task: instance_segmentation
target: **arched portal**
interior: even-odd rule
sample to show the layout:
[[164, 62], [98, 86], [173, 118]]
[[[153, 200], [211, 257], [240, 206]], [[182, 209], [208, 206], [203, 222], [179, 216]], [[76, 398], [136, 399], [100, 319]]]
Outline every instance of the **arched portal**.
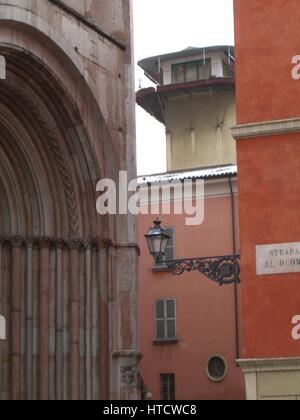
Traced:
[[95, 196], [95, 185], [101, 175], [95, 151], [77, 107], [50, 71], [33, 55], [8, 45], [0, 47], [0, 54], [6, 58], [7, 78], [0, 84], [0, 312], [7, 320], [8, 340], [1, 344], [0, 399], [99, 399], [101, 395], [101, 361], [100, 352], [107, 354], [107, 349], [101, 346], [107, 341], [104, 335], [106, 328], [100, 334], [101, 312], [101, 277], [105, 271], [105, 254], [100, 237], [106, 232], [96, 215]]
[[[101, 217], [96, 214], [96, 184], [100, 178], [118, 179], [119, 170], [128, 170], [128, 179], [135, 178], [134, 100], [130, 30], [130, 2], [120, 0], [109, 2], [96, 0], [64, 1], [11, 0], [0, 4], [0, 55], [7, 67], [1, 73], [5, 80], [0, 80], [0, 316], [6, 316], [7, 341], [0, 341], [0, 399], [135, 399], [137, 395], [137, 364], [139, 355], [137, 350], [136, 293], [137, 251], [135, 217], [127, 215]], [[99, 25], [104, 18], [107, 31], [120, 38], [121, 43], [101, 30]]]

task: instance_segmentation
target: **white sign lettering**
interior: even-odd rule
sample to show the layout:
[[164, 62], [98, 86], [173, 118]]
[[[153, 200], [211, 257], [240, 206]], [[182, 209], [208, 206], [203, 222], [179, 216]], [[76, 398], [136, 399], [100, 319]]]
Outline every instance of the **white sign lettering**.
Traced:
[[0, 80], [5, 80], [6, 78], [6, 60], [4, 56], [0, 55]]
[[269, 275], [273, 274], [296, 273], [300, 273], [300, 243], [288, 243], [284, 244], [261, 245], [256, 247], [256, 269], [257, 275]]
[[6, 321], [4, 317], [2, 316], [0, 316], [0, 340], [5, 340], [6, 338]]
[[294, 66], [292, 70], [292, 74], [291, 74], [293, 79], [295, 80], [299, 80], [300, 78], [300, 55], [297, 55], [292, 58], [292, 64], [294, 64]]
[[296, 315], [298, 316], [294, 316], [292, 320], [292, 324], [296, 326], [292, 329], [292, 336], [293, 340], [297, 341], [300, 340], [300, 315]]

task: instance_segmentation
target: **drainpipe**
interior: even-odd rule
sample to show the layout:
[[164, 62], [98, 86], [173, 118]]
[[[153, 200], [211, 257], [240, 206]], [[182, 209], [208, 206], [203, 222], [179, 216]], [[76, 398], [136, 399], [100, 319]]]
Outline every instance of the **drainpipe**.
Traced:
[[[240, 360], [240, 348], [239, 325], [239, 301], [238, 290], [238, 286], [235, 282], [234, 286], [234, 290], [235, 312], [235, 318], [236, 340], [236, 360]], [[233, 186], [232, 181], [232, 177], [229, 177], [229, 182], [231, 198], [231, 206], [232, 228], [232, 234], [233, 250], [233, 254], [236, 255], [237, 254], [236, 233], [236, 219], [235, 204]]]

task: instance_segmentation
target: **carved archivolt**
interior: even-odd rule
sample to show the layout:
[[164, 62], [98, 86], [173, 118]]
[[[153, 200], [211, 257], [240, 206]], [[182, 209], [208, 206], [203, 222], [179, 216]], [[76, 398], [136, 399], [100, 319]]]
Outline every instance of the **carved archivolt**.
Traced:
[[44, 138], [47, 142], [51, 150], [56, 161], [57, 167], [61, 178], [65, 193], [65, 197], [68, 211], [70, 235], [71, 237], [79, 235], [79, 218], [76, 203], [76, 196], [73, 183], [72, 182], [72, 176], [63, 152], [56, 138], [52, 134], [47, 124], [34, 104], [20, 89], [7, 80], [4, 82], [6, 90], [7, 88], [14, 99], [14, 100], [19, 102], [25, 109], [30, 111], [32, 117], [38, 124], [43, 133]]
[[[6, 208], [0, 206], [0, 239], [0, 313], [7, 321], [8, 339], [0, 343], [0, 399], [76, 399], [100, 399], [103, 392], [100, 388], [100, 360], [108, 360], [108, 335], [106, 296], [102, 293], [108, 281], [107, 260], [107, 241], [98, 238], [96, 208], [91, 189], [95, 183], [90, 174], [98, 171], [93, 166], [93, 147], [87, 143], [85, 148], [79, 136], [86, 131], [81, 120], [77, 116], [77, 106], [60, 96], [61, 89], [45, 68], [38, 64], [35, 73], [29, 70], [35, 65], [30, 56], [9, 50], [7, 54], [8, 79], [0, 83], [0, 109], [3, 113], [0, 118], [0, 200], [7, 200]], [[93, 228], [90, 220], [96, 221]]]

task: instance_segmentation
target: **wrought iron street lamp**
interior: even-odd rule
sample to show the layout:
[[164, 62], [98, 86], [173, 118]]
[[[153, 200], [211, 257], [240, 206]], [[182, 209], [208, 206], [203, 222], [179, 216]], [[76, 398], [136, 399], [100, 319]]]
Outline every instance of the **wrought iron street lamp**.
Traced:
[[[164, 262], [175, 275], [181, 275], [185, 272], [189, 272], [198, 271], [211, 280], [216, 281], [219, 285], [240, 284], [240, 255], [228, 255], [230, 256], [202, 257], [165, 261]], [[170, 238], [165, 229], [161, 227], [161, 222], [158, 218], [154, 223], [154, 227], [150, 229], [147, 235], [145, 235], [148, 243], [150, 253], [154, 258], [157, 261], [161, 260], [165, 253], [168, 242]]]
[[170, 235], [167, 234], [166, 230], [161, 227], [161, 221], [157, 218], [154, 222], [154, 227], [150, 228], [149, 232], [145, 236], [145, 237], [147, 241], [150, 253], [154, 258], [157, 261], [161, 260], [164, 257], [166, 250], [167, 245], [170, 238]]

